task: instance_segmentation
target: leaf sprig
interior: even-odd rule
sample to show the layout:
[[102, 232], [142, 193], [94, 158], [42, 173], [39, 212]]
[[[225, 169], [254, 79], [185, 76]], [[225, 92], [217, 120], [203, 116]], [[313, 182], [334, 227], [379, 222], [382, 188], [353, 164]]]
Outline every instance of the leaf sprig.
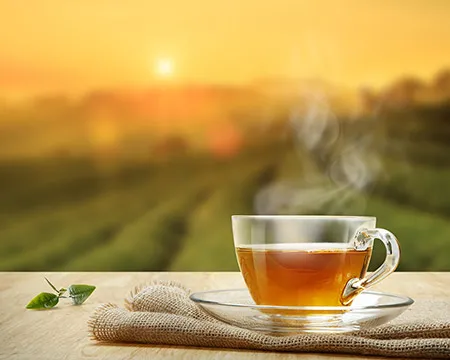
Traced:
[[[54, 293], [43, 292], [36, 296], [30, 301], [26, 307], [28, 309], [49, 309], [55, 307], [58, 303], [60, 298], [71, 298], [74, 305], [80, 305], [86, 301], [86, 300], [92, 293], [97, 287], [91, 285], [77, 284], [71, 285], [67, 288], [61, 288], [58, 290], [46, 277], [45, 279], [50, 286], [54, 291]], [[64, 295], [68, 291], [68, 296]]]

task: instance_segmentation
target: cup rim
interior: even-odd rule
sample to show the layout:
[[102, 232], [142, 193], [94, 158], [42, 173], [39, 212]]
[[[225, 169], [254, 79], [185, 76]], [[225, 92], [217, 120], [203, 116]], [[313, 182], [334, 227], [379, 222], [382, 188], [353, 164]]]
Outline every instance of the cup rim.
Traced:
[[232, 215], [231, 218], [236, 220], [243, 219], [262, 219], [260, 220], [269, 219], [276, 219], [295, 220], [304, 219], [313, 220], [317, 220], [321, 219], [326, 220], [330, 220], [334, 219], [339, 220], [343, 220], [366, 221], [371, 221], [376, 220], [376, 216], [364, 216], [342, 215]]

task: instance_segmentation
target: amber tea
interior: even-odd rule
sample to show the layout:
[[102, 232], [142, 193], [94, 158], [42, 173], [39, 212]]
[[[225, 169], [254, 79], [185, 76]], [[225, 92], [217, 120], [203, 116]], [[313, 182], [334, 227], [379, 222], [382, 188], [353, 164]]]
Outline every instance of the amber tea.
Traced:
[[342, 306], [342, 294], [348, 281], [355, 278], [361, 279], [365, 277], [371, 254], [371, 246], [364, 250], [357, 250], [344, 243], [306, 243], [288, 244], [245, 245], [236, 248], [237, 256], [240, 268], [250, 293], [257, 304], [264, 305], [307, 306]]

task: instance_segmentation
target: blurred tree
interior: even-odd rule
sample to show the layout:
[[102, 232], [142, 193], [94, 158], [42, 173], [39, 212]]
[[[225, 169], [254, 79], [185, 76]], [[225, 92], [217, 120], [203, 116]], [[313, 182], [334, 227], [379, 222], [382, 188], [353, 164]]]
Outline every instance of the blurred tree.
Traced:
[[432, 85], [442, 100], [446, 99], [450, 99], [450, 69], [445, 69], [439, 72], [438, 72], [433, 81]]
[[173, 156], [182, 155], [187, 152], [189, 147], [187, 142], [185, 138], [181, 136], [177, 135], [170, 135], [157, 142], [155, 146], [151, 150], [153, 154], [159, 158], [167, 158]]
[[419, 99], [421, 94], [426, 88], [425, 84], [420, 80], [412, 77], [408, 77], [400, 80], [394, 83], [384, 92], [384, 96], [385, 102], [388, 106], [395, 107], [406, 107], [411, 106], [416, 103]]

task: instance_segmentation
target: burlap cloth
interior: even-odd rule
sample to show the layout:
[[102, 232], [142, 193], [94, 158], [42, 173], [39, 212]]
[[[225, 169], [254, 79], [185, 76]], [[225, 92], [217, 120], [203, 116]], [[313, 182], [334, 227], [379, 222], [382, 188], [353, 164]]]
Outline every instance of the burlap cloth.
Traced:
[[394, 357], [435, 358], [450, 358], [450, 301], [418, 301], [408, 310], [399, 317], [388, 324], [373, 329], [346, 334], [302, 334], [290, 336], [273, 336], [228, 325], [214, 319], [189, 299], [189, 291], [179, 284], [171, 282], [160, 282], [135, 288], [125, 300], [125, 308], [120, 308], [113, 304], [104, 304], [97, 308], [89, 321], [89, 331], [93, 339], [104, 342], [127, 342], [166, 345], [264, 350], [269, 351], [298, 352], [319, 352], [373, 355]]

